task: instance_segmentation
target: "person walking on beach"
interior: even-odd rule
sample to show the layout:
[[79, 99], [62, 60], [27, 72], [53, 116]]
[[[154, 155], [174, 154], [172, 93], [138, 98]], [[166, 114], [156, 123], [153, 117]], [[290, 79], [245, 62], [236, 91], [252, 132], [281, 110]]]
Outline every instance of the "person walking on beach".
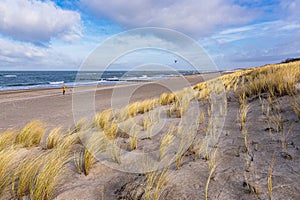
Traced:
[[62, 85], [63, 95], [65, 95], [66, 89], [66, 87], [64, 83]]

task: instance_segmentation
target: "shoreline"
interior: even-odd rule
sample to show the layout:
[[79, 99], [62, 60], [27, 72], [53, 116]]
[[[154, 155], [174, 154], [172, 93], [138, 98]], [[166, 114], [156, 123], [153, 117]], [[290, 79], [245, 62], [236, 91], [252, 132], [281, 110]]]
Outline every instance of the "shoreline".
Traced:
[[[0, 91], [0, 109], [2, 112], [0, 118], [0, 133], [7, 129], [17, 129], [22, 127], [29, 122], [33, 120], [39, 120], [45, 123], [47, 127], [52, 127], [61, 126], [66, 129], [69, 128], [74, 127], [73, 110], [73, 104], [72, 100], [74, 88], [67, 88], [66, 95], [62, 95], [62, 89], [54, 89], [49, 89], [24, 90], [12, 91]], [[126, 95], [126, 91], [134, 91], [130, 96], [130, 103], [137, 101], [159, 97], [163, 92], [171, 92], [171, 90], [167, 87], [172, 86], [172, 91], [181, 90], [184, 87], [192, 86], [204, 80], [203, 74], [190, 75], [179, 77], [171, 77], [168, 79], [150, 82], [132, 82], [124, 84], [102, 85], [95, 87], [88, 86], [80, 87], [82, 91], [82, 96], [88, 96], [84, 93], [95, 90], [94, 96], [95, 98], [95, 112], [100, 112], [111, 107], [113, 92], [118, 88]], [[210, 76], [214, 77], [220, 75], [220, 73], [212, 75], [211, 73], [206, 79]], [[121, 108], [124, 104], [120, 105]]]

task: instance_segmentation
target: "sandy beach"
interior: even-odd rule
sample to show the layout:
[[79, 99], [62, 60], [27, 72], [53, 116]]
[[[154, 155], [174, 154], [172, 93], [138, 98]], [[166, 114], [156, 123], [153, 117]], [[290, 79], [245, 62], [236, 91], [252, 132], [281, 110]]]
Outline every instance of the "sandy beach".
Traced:
[[206, 1], [202, 0], [172, 1], [144, 1], [96, 0], [0, 0], [0, 200], [300, 200], [300, 20], [299, 16], [300, 0], [256, 1]]
[[[0, 92], [0, 108], [1, 112], [0, 121], [0, 132], [4, 131], [5, 129], [18, 128], [33, 120], [40, 120], [45, 123], [50, 127], [61, 126], [68, 128], [74, 126], [72, 107], [72, 89], [68, 87], [66, 95], [62, 95], [62, 89], [46, 89], [34, 90], [12, 91], [6, 91]], [[124, 85], [115, 85], [100, 86], [96, 89], [95, 98], [95, 108], [97, 113], [111, 107], [111, 99], [114, 89], [118, 88], [122, 88], [135, 91], [132, 96], [131, 94], [130, 102], [139, 101], [160, 96], [164, 92], [170, 92], [170, 88], [165, 88], [168, 86], [172, 86], [172, 90], [179, 90], [185, 87], [192, 86], [204, 80], [201, 75], [191, 75], [189, 76], [172, 78], [165, 80], [154, 82], [130, 82]], [[216, 76], [218, 74], [211, 74], [209, 75], [205, 75], [205, 79]], [[91, 88], [86, 91], [90, 91], [94, 88]]]
[[[289, 64], [271, 65], [255, 69], [238, 70], [230, 74], [208, 80], [220, 74], [196, 75], [172, 78], [155, 82], [128, 82], [128, 84], [103, 86], [95, 88], [90, 87], [69, 88], [64, 96], [61, 89], [25, 91], [9, 91], [0, 93], [1, 118], [0, 123], [2, 129], [23, 128], [18, 131], [7, 131], [0, 135], [0, 180], [4, 183], [0, 190], [0, 199], [53, 199], [57, 200], [74, 199], [179, 199], [216, 199], [220, 200], [235, 199], [299, 199], [300, 141], [300, 98], [298, 89], [300, 69], [300, 62]], [[94, 117], [93, 121], [87, 120], [73, 126], [79, 112], [84, 117]], [[40, 120], [44, 123], [35, 121], [21, 127], [34, 119]], [[117, 109], [129, 105], [128, 109]]]

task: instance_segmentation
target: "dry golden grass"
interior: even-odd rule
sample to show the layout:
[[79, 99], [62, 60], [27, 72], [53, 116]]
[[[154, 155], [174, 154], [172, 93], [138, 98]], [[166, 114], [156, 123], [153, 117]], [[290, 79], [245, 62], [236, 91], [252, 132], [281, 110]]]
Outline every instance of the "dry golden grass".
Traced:
[[[75, 152], [74, 151], [74, 155], [73, 160], [77, 171], [80, 175], [83, 171], [84, 172], [83, 158], [84, 150], [83, 150], [79, 151], [79, 153]], [[77, 155], [78, 154], [80, 155]]]
[[247, 187], [248, 191], [253, 194], [255, 194], [255, 196], [258, 200], [259, 199], [261, 198], [257, 198], [258, 192], [257, 187], [253, 184], [250, 182], [249, 177], [246, 173], [245, 171], [244, 173], [244, 183]]
[[44, 124], [39, 121], [33, 121], [29, 123], [18, 133], [18, 134], [15, 140], [15, 143], [18, 144], [22, 145], [24, 147], [28, 147], [39, 146], [41, 141], [42, 135], [44, 134], [45, 130]]
[[40, 152], [33, 154], [31, 153], [26, 156], [16, 170], [13, 176], [12, 187], [13, 194], [15, 194], [15, 197], [19, 199], [21, 197], [29, 195], [31, 199], [51, 199], [54, 192], [61, 182], [61, 176], [65, 168], [66, 163], [70, 162], [70, 153], [73, 145], [76, 140], [74, 136], [66, 136], [56, 147], [51, 150]]
[[163, 156], [164, 156], [166, 147], [174, 140], [174, 134], [173, 136], [171, 132], [170, 132], [164, 136], [163, 137], [161, 140], [159, 151], [159, 160], [162, 160]]
[[130, 130], [129, 143], [130, 141], [130, 150], [133, 150], [137, 148], [138, 138], [138, 132], [139, 134], [138, 130], [137, 130], [135, 125], [133, 125]]
[[111, 142], [110, 140], [110, 149], [111, 157], [113, 161], [119, 164], [121, 163], [121, 148], [120, 150], [119, 145], [116, 140], [112, 140]]
[[[73, 128], [72, 133], [76, 133], [80, 131], [82, 131], [89, 128], [90, 126], [90, 125], [89, 121], [85, 118], [84, 118], [80, 120], [76, 123], [74, 130]], [[96, 115], [94, 119], [94, 124], [96, 123], [95, 120], [95, 119], [97, 115]]]
[[294, 63], [283, 64], [277, 65], [270, 65], [256, 69], [249, 73], [246, 77], [251, 81], [248, 81], [247, 86], [244, 90], [248, 96], [258, 95], [264, 92], [269, 92], [272, 96], [277, 95], [281, 96], [286, 94], [290, 95], [295, 93], [295, 83], [298, 81], [300, 73], [300, 62], [296, 62]]
[[239, 116], [240, 126], [240, 130], [241, 130], [243, 135], [244, 141], [245, 152], [247, 152], [249, 151], [248, 138], [248, 131], [246, 127], [247, 114], [249, 110], [250, 106], [248, 105], [247, 104], [246, 96], [245, 93], [242, 93], [239, 98], [240, 103]]
[[53, 193], [54, 195], [55, 190], [59, 185], [63, 183], [62, 175], [66, 169], [66, 165], [71, 159], [71, 151], [73, 146], [76, 141], [76, 136], [71, 135], [66, 137], [63, 141], [52, 150], [49, 153], [43, 160], [47, 160], [38, 174], [37, 173], [34, 189], [31, 193], [32, 198], [37, 200], [42, 199], [52, 199]]
[[119, 109], [114, 110], [114, 114], [115, 118], [118, 122], [122, 122], [128, 119], [130, 116], [128, 112], [128, 105], [127, 107]]
[[131, 117], [135, 117], [137, 114], [142, 113], [142, 109], [140, 105], [142, 103], [138, 102], [135, 102], [128, 106], [128, 112], [130, 116]]
[[[82, 132], [83, 143], [85, 144], [85, 148], [78, 158], [78, 159], [75, 163], [76, 167], [78, 171], [83, 171], [85, 175], [88, 175], [92, 166], [95, 161], [95, 157], [97, 153], [102, 152], [107, 150], [108, 143], [109, 141], [105, 134], [102, 131], [89, 133], [91, 132], [88, 131], [83, 133]], [[80, 168], [82, 167], [83, 169]]]
[[159, 105], [159, 100], [155, 99], [151, 99], [149, 100], [145, 100], [141, 102], [135, 102], [129, 105], [128, 108], [128, 112], [130, 117], [134, 117], [139, 114], [143, 114], [147, 112], [148, 112], [153, 109]]
[[94, 126], [102, 128], [102, 129], [107, 126], [107, 123], [111, 123], [110, 122], [112, 119], [112, 113], [111, 109], [106, 109], [108, 110], [105, 110], [99, 114], [96, 114], [94, 118], [94, 123], [93, 121]]
[[16, 137], [18, 133], [15, 131], [11, 130], [8, 130], [4, 131], [4, 132], [0, 134], [0, 151], [13, 145], [14, 145], [14, 142]]
[[[167, 182], [169, 165], [168, 165], [161, 170], [158, 170], [146, 173], [146, 178], [147, 182], [145, 194], [145, 199], [147, 200], [151, 199], [156, 200], [160, 199], [160, 192], [162, 188], [166, 183]], [[153, 190], [154, 188], [154, 192]]]
[[61, 132], [61, 127], [57, 127], [52, 130], [51, 131], [48, 136], [46, 140], [46, 149], [51, 149], [56, 146], [58, 145], [58, 144], [63, 138], [64, 137]]
[[15, 169], [17, 168], [18, 164], [17, 160], [18, 156], [18, 150], [17, 150], [12, 147], [6, 149], [4, 149], [0, 151], [0, 195], [7, 191], [8, 190], [8, 186], [12, 183], [13, 180], [12, 177]]
[[[194, 132], [196, 129], [193, 128], [188, 126], [178, 126], [176, 131], [176, 126], [175, 128], [176, 132], [175, 133], [178, 138], [179, 136], [180, 142], [178, 145], [177, 151], [175, 155], [175, 169], [177, 170], [181, 169], [180, 168], [183, 164], [183, 160], [187, 152], [191, 147], [192, 149], [192, 144], [195, 139]], [[197, 119], [194, 120], [198, 121]], [[196, 124], [195, 126], [197, 126]]]
[[159, 103], [162, 105], [167, 105], [172, 103], [176, 103], [178, 101], [177, 96], [173, 93], [163, 93], [160, 97]]
[[179, 170], [182, 165], [184, 156], [185, 156], [186, 151], [185, 147], [186, 143], [184, 140], [185, 139], [182, 139], [176, 153], [175, 158], [176, 156], [175, 169], [178, 170]]
[[208, 198], [208, 190], [209, 184], [214, 172], [215, 172], [216, 166], [216, 150], [215, 150], [210, 157], [210, 159], [208, 163], [209, 171], [209, 176], [208, 176], [205, 188], [205, 199], [207, 200]]
[[269, 200], [272, 200], [273, 198], [273, 183], [272, 179], [273, 175], [273, 171], [275, 160], [274, 154], [273, 154], [271, 163], [269, 169], [268, 185], [269, 196]]
[[119, 127], [117, 122], [113, 120], [113, 121], [109, 123], [110, 122], [106, 122], [104, 127], [103, 128], [105, 134], [108, 139], [112, 139], [111, 140], [116, 138], [119, 130]]
[[143, 108], [143, 113], [149, 112], [150, 111], [159, 105], [159, 100], [157, 99], [151, 99], [149, 100], [144, 100], [141, 104], [142, 110]]
[[25, 157], [24, 159], [19, 166], [14, 175], [12, 186], [12, 190], [15, 195], [16, 198], [19, 199], [24, 196], [30, 195], [30, 193], [32, 193], [35, 186], [36, 178], [39, 172], [48, 159], [47, 153], [43, 153], [39, 154], [35, 153], [36, 154], [31, 154]]
[[52, 199], [52, 196], [55, 191], [56, 188], [61, 184], [62, 184], [62, 178], [61, 176], [64, 172], [66, 167], [65, 164], [69, 162], [70, 159], [69, 152], [70, 149], [60, 149], [58, 148], [53, 150], [50, 154], [48, 159], [46, 163], [36, 178], [36, 182], [35, 189], [32, 195], [32, 199]]
[[198, 140], [195, 140], [193, 144], [193, 148], [192, 151], [194, 152], [194, 156], [193, 160], [195, 161], [200, 157], [201, 153], [203, 150], [203, 144], [201, 140], [200, 139], [196, 139]]
[[74, 144], [78, 142], [78, 136], [74, 134], [73, 135], [69, 135], [65, 134], [63, 138], [60, 141], [55, 147], [58, 149], [69, 151], [73, 146]]
[[207, 82], [202, 82], [198, 84], [196, 84], [196, 85], [192, 87], [192, 89], [200, 91], [207, 88]]
[[240, 126], [240, 130], [244, 130], [245, 129], [245, 125], [247, 117], [247, 112], [248, 114], [249, 108], [251, 106], [247, 105], [246, 98], [244, 95], [241, 95], [245, 97], [241, 97], [240, 95], [240, 103], [239, 116]]
[[[152, 99], [133, 103], [115, 114], [109, 109], [95, 116], [92, 124], [87, 121], [80, 121], [72, 132], [76, 132], [80, 135], [84, 132], [92, 132], [96, 130], [100, 132], [93, 133], [89, 139], [85, 141], [86, 147], [80, 157], [74, 159], [78, 172], [83, 171], [87, 176], [95, 160], [95, 155], [99, 152], [106, 151], [109, 145], [113, 161], [120, 163], [120, 151], [117, 147], [116, 139], [119, 135], [119, 128], [118, 123], [140, 114], [144, 114], [160, 106], [169, 105], [169, 116], [175, 115], [179, 118], [183, 116], [192, 100], [196, 98], [200, 100], [209, 99], [210, 93], [220, 93], [226, 90], [228, 93], [232, 91], [240, 96], [240, 102], [239, 119], [246, 149], [248, 149], [247, 129], [245, 125], [249, 108], [246, 100], [257, 95], [260, 99], [263, 113], [267, 116], [269, 125], [274, 125], [281, 138], [283, 152], [287, 153], [286, 136], [283, 131], [283, 121], [277, 97], [284, 95], [291, 95], [294, 99], [291, 104], [296, 114], [300, 119], [300, 104], [296, 97], [295, 86], [300, 80], [300, 62], [283, 64], [269, 65], [263, 67], [237, 71], [196, 85], [191, 89], [187, 89], [174, 93], [163, 93], [159, 99]], [[70, 162], [72, 147], [79, 139], [74, 135], [62, 134], [59, 127], [53, 129], [48, 136], [46, 142], [46, 150], [37, 151], [33, 150], [24, 156], [18, 155], [22, 148], [36, 147], [40, 145], [41, 139], [45, 131], [44, 125], [38, 121], [29, 122], [23, 129], [16, 131], [6, 131], [0, 135], [0, 195], [7, 191], [10, 185], [12, 197], [18, 199], [26, 198], [35, 199], [51, 199], [63, 176], [66, 164]], [[205, 198], [208, 199], [208, 187], [216, 167], [215, 156], [211, 149], [217, 145], [218, 139], [217, 131], [218, 126], [215, 118], [208, 120], [206, 136], [197, 147], [195, 158], [202, 153], [208, 161], [210, 170], [205, 189]], [[166, 182], [167, 167], [162, 171], [146, 173], [147, 187], [145, 191], [145, 199], [159, 199], [160, 190]], [[181, 138], [180, 133], [162, 136], [159, 152], [159, 159], [163, 158], [169, 145], [175, 137], [189, 140], [189, 138]], [[206, 112], [211, 119], [217, 110], [222, 117], [226, 112], [226, 106], [219, 105], [212, 101], [211, 106]], [[182, 164], [184, 152], [184, 147], [186, 143], [182, 142], [177, 149], [175, 168], [178, 170]], [[130, 136], [130, 149], [133, 150], [137, 148], [139, 130], [131, 127]], [[157, 117], [153, 114], [143, 118], [143, 129], [149, 131]], [[274, 160], [273, 159], [269, 171], [268, 183], [269, 199], [272, 199], [273, 185], [272, 181]], [[258, 193], [258, 189], [249, 180], [249, 176], [244, 177], [250, 192]], [[201, 124], [205, 124], [205, 112], [196, 118]], [[268, 95], [267, 100], [262, 100], [262, 92]], [[157, 118], [161, 117], [159, 112]], [[130, 130], [130, 127], [124, 134]], [[255, 171], [252, 176], [255, 177]]]
[[205, 121], [205, 113], [203, 112], [201, 112], [200, 119], [200, 124], [203, 124]]
[[289, 159], [293, 159], [292, 155], [288, 152], [287, 147], [286, 137], [292, 128], [292, 126], [291, 125], [289, 131], [286, 132], [284, 129], [283, 124], [284, 120], [283, 119], [280, 102], [278, 100], [276, 96], [274, 95], [273, 94], [272, 98], [270, 94], [268, 97], [268, 105], [266, 114], [267, 118], [267, 122], [269, 126], [270, 131], [271, 130], [273, 125], [275, 127], [275, 131], [279, 134], [281, 142], [281, 145], [284, 157]]
[[171, 104], [168, 110], [167, 111], [167, 115], [168, 117], [172, 117], [172, 115], [176, 112], [176, 108], [177, 109], [175, 104]]
[[84, 151], [83, 158], [84, 162], [83, 163], [84, 174], [87, 175], [88, 175], [93, 164], [95, 160], [94, 156], [92, 155], [88, 149], [85, 149]]
[[233, 89], [234, 93], [238, 91], [242, 93], [244, 92], [248, 98], [250, 96], [258, 95], [264, 92], [268, 92], [277, 95], [294, 94], [295, 90], [295, 84], [300, 81], [300, 61], [296, 62], [284, 64], [268, 65], [261, 67], [235, 71], [234, 73], [224, 75], [205, 82], [200, 83], [194, 86], [193, 89], [204, 92], [206, 93], [201, 95], [201, 99], [205, 98], [205, 96], [209, 95], [211, 90], [214, 90], [214, 92], [221, 91], [222, 87], [218, 84], [221, 80], [227, 92]]
[[154, 125], [154, 117], [152, 116], [146, 115], [148, 116], [143, 117], [142, 122], [143, 126], [143, 130], [145, 131], [149, 129], [148, 128]]

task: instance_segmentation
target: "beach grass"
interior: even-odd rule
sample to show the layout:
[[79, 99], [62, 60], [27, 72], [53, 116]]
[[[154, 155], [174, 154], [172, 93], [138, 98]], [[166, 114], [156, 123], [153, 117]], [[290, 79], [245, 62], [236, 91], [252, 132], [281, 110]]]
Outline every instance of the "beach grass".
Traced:
[[17, 137], [18, 133], [17, 131], [11, 130], [8, 130], [4, 131], [4, 132], [0, 134], [0, 150], [2, 150], [13, 145], [14, 145], [15, 138]]
[[18, 134], [15, 139], [15, 143], [23, 146], [24, 147], [31, 148], [29, 147], [39, 146], [41, 141], [41, 139], [45, 131], [45, 127], [43, 123], [39, 121], [33, 121], [29, 123], [18, 133]]
[[9, 148], [3, 149], [0, 152], [0, 196], [9, 190], [9, 187], [12, 183], [13, 179], [12, 177], [14, 172], [18, 166], [18, 153], [19, 151], [12, 147], [7, 147]]
[[[70, 131], [66, 131], [61, 127], [54, 127], [46, 137], [45, 148], [41, 143], [43, 137], [47, 131], [45, 124], [39, 121], [32, 121], [19, 130], [8, 130], [0, 134], [0, 196], [5, 193], [16, 199], [28, 198], [33, 199], [53, 199], [56, 190], [61, 186], [66, 168], [72, 166], [76, 168], [78, 173], [82, 172], [88, 177], [97, 160], [97, 154], [103, 152], [109, 152], [112, 159], [116, 165], [121, 163], [121, 155], [119, 145], [122, 141], [131, 151], [140, 151], [146, 142], [158, 142], [158, 154], [157, 158], [159, 162], [163, 160], [168, 152], [168, 147], [176, 141], [180, 140], [174, 155], [174, 162], [162, 169], [145, 173], [144, 199], [159, 199], [163, 186], [167, 184], [167, 179], [170, 169], [174, 166], [174, 173], [178, 172], [189, 163], [188, 151], [194, 152], [192, 161], [197, 162], [197, 157], [203, 156], [202, 162], [207, 164], [209, 172], [203, 191], [204, 199], [209, 199], [211, 181], [217, 169], [217, 152], [222, 151], [218, 146], [220, 135], [220, 118], [227, 114], [227, 99], [219, 104], [215, 99], [211, 98], [212, 94], [221, 94], [225, 91], [227, 95], [235, 96], [237, 105], [237, 128], [243, 138], [246, 167], [243, 177], [249, 192], [258, 198], [262, 186], [258, 187], [256, 170], [251, 160], [252, 150], [248, 121], [248, 116], [252, 109], [251, 102], [255, 98], [259, 99], [261, 109], [270, 131], [273, 127], [280, 139], [281, 148], [287, 157], [294, 159], [288, 149], [287, 136], [290, 132], [283, 126], [284, 117], [279, 98], [285, 96], [291, 97], [290, 105], [294, 112], [293, 115], [300, 117], [300, 104], [295, 86], [300, 80], [300, 62], [296, 62], [239, 70], [198, 84], [190, 88], [186, 88], [172, 93], [162, 93], [159, 98], [146, 100], [132, 103], [125, 107], [118, 110], [107, 109], [97, 114], [91, 121], [85, 120], [81, 121]], [[197, 124], [197, 129], [184, 129], [177, 123], [170, 125], [172, 120], [180, 121], [184, 116], [195, 99], [208, 106], [204, 107], [199, 115], [195, 117]], [[156, 108], [163, 108], [170, 123], [166, 125], [165, 129], [154, 136], [150, 134], [141, 141], [140, 137], [143, 132], [150, 131], [159, 123], [161, 114], [153, 114]], [[274, 177], [275, 159], [273, 155], [266, 178], [266, 183], [269, 199], [273, 199], [274, 193]], [[79, 150], [79, 157], [74, 153]], [[193, 147], [186, 148], [187, 143]], [[126, 128], [120, 127], [122, 122]], [[142, 124], [140, 129], [138, 123]]]
[[52, 130], [51, 131], [48, 136], [46, 140], [46, 149], [51, 149], [55, 147], [56, 147], [63, 138], [63, 137], [61, 129], [63, 128], [59, 127], [57, 127]]

